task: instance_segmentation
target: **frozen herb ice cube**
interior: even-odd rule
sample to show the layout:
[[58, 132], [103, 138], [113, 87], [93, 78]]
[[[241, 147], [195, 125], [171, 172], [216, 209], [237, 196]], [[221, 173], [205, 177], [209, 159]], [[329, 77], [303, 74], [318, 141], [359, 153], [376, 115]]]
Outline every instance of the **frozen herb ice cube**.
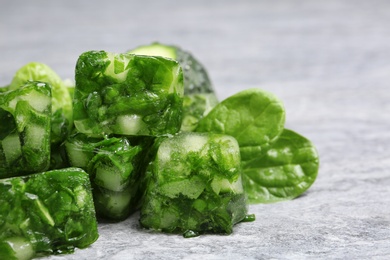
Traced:
[[97, 136], [102, 136], [106, 134], [137, 135], [161, 135], [169, 133], [173, 134], [179, 131], [182, 117], [183, 77], [182, 70], [178, 62], [163, 57], [145, 56], [130, 54], [116, 54], [103, 51], [88, 51], [79, 57], [76, 67], [76, 83], [74, 95], [74, 122], [78, 131], [82, 133]]
[[0, 93], [0, 178], [10, 177], [48, 170], [50, 161], [50, 143], [51, 111], [51, 88], [47, 83], [30, 81], [18, 89]]
[[97, 215], [106, 218], [113, 220], [121, 220], [127, 217], [138, 208], [139, 198], [138, 181], [140, 177], [140, 172], [138, 168], [140, 166], [139, 159], [139, 155], [142, 149], [140, 145], [132, 145], [127, 137], [119, 137], [93, 138], [81, 133], [75, 133], [69, 137], [65, 143], [68, 158], [71, 166], [83, 168], [90, 176]]
[[17, 70], [9, 86], [10, 91], [17, 89], [21, 86], [30, 81], [36, 81], [48, 83], [51, 87], [51, 101], [52, 105], [51, 126], [51, 144], [59, 144], [64, 141], [68, 133], [70, 132], [73, 125], [72, 118], [73, 111], [72, 106], [72, 100], [67, 88], [66, 84], [55, 71], [45, 64], [37, 62], [31, 62], [26, 64]]
[[183, 69], [184, 81], [184, 95], [201, 94], [210, 94], [215, 96], [215, 92], [213, 88], [212, 83], [204, 66], [200, 62], [193, 54], [188, 51], [178, 47], [180, 46], [163, 44], [158, 42], [155, 42], [148, 45], [143, 45], [129, 51], [129, 53], [145, 55], [167, 57], [178, 61]]
[[245, 216], [247, 211], [246, 202], [241, 179], [240, 156], [238, 144], [234, 138], [224, 135], [200, 133], [183, 133], [172, 137], [156, 140], [155, 156], [146, 173], [146, 189], [141, 211], [140, 223], [145, 227], [156, 230], [175, 233], [179, 232], [184, 233], [189, 231], [197, 233], [231, 233], [233, 225], [241, 221]]
[[56, 170], [34, 174], [28, 176], [8, 178], [0, 180], [0, 253], [1, 259], [29, 259], [37, 255], [48, 254], [68, 253], [73, 252], [75, 247], [84, 248], [96, 241], [98, 237], [97, 224], [88, 175], [83, 170], [76, 168], [66, 168], [68, 169]]

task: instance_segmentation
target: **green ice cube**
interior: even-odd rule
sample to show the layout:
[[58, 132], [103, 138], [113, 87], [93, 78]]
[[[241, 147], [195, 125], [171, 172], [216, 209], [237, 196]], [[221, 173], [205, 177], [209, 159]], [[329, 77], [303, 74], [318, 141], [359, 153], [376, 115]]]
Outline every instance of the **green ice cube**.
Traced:
[[98, 237], [97, 225], [91, 191], [90, 182], [88, 176], [83, 170], [76, 168], [68, 168], [60, 170], [55, 170], [22, 177], [15, 177], [0, 180], [0, 259], [29, 259], [35, 256], [49, 254], [68, 253], [73, 252], [75, 247], [84, 248], [93, 243]]
[[0, 93], [0, 118], [1, 122], [0, 127], [0, 178], [4, 178], [9, 177], [43, 171], [48, 169], [50, 161], [50, 154], [51, 100], [51, 88], [47, 83], [37, 82], [28, 82], [23, 86], [15, 90]]
[[94, 138], [89, 137], [81, 133], [77, 133], [70, 136], [65, 143], [66, 150], [70, 165], [85, 169], [89, 175], [92, 183], [94, 200], [97, 214], [102, 217], [114, 220], [121, 220], [127, 217], [137, 209], [139, 200], [138, 182], [140, 173], [138, 168], [140, 159], [139, 154], [142, 149], [140, 145], [132, 145], [127, 137]]
[[106, 134], [137, 135], [161, 135], [169, 133], [173, 134], [179, 131], [182, 117], [183, 77], [181, 66], [176, 61], [161, 57], [145, 56], [130, 54], [116, 54], [103, 51], [88, 51], [79, 57], [76, 67], [76, 83], [74, 95], [74, 123], [79, 132], [95, 136], [102, 136]]
[[184, 233], [189, 230], [196, 233], [224, 233], [228, 234], [232, 232], [233, 225], [241, 221], [245, 216], [247, 211], [246, 202], [241, 179], [240, 157], [239, 148], [236, 140], [229, 136], [216, 134], [196, 133], [184, 133], [158, 141], [159, 145], [153, 161], [146, 172], [146, 190], [141, 211], [141, 223], [144, 227], [165, 232]]

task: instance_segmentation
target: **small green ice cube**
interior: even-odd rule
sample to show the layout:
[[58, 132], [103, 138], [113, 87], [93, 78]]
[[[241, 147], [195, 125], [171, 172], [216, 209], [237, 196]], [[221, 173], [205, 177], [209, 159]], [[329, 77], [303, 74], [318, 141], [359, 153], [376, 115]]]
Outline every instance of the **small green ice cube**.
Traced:
[[75, 247], [84, 248], [93, 243], [98, 237], [97, 225], [89, 178], [83, 170], [76, 168], [68, 168], [60, 170], [56, 170], [19, 177], [0, 179], [0, 259], [30, 259], [35, 256], [40, 255], [66, 253], [73, 252]]
[[167, 58], [129, 54], [116, 54], [103, 51], [90, 51], [84, 53], [79, 57], [76, 68], [74, 99], [74, 123], [79, 132], [98, 137], [107, 134], [136, 135], [148, 135], [153, 136], [167, 134], [174, 134], [180, 130], [182, 115], [183, 89], [183, 77], [182, 70], [178, 62]]
[[51, 116], [51, 87], [46, 83], [30, 81], [18, 89], [0, 93], [0, 178], [4, 178], [44, 171], [48, 169], [50, 161], [50, 138]]
[[172, 137], [160, 140], [155, 156], [146, 173], [146, 190], [141, 211], [140, 221], [143, 227], [166, 232], [175, 233], [180, 232], [184, 234], [189, 230], [196, 233], [224, 233], [228, 234], [232, 232], [233, 225], [244, 219], [247, 212], [246, 202], [241, 179], [240, 154], [237, 142], [234, 138], [226, 135], [199, 133], [182, 133]]
[[99, 216], [113, 220], [121, 220], [127, 217], [137, 209], [139, 201], [138, 181], [140, 177], [139, 167], [139, 154], [142, 149], [140, 145], [132, 145], [128, 139], [129, 138], [121, 137], [93, 138], [81, 133], [75, 133], [69, 137], [65, 143], [66, 150], [70, 165], [76, 167], [81, 167], [89, 174], [93, 189], [93, 193], [96, 211]]

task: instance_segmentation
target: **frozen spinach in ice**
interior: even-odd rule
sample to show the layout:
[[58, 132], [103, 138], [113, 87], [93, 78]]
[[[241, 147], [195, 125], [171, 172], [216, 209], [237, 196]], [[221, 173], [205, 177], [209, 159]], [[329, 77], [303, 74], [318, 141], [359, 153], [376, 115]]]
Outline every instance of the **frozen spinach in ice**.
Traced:
[[197, 126], [198, 121], [210, 111], [218, 102], [215, 92], [206, 70], [202, 64], [190, 53], [174, 45], [167, 45], [155, 42], [149, 45], [142, 45], [128, 52], [141, 55], [160, 56], [170, 58], [178, 61], [183, 68], [184, 85], [183, 119], [181, 127], [181, 131], [193, 131]]
[[170, 58], [179, 62], [183, 70], [184, 80], [184, 95], [194, 94], [205, 93], [213, 94], [215, 96], [213, 87], [210, 79], [206, 70], [202, 64], [189, 52], [177, 46], [173, 45], [168, 45], [156, 42], [149, 45], [143, 45], [129, 51], [129, 53], [143, 55], [156, 56], [160, 56]]
[[130, 54], [116, 54], [103, 51], [90, 51], [82, 54], [77, 61], [76, 69], [74, 99], [74, 122], [78, 131], [85, 134], [97, 136], [103, 136], [107, 134], [136, 135], [150, 135], [175, 134], [180, 128], [182, 113], [183, 80], [182, 69], [178, 63], [170, 59]]
[[85, 172], [77, 168], [68, 168], [66, 169], [50, 171], [21, 177], [16, 177], [0, 180], [0, 259], [29, 259], [36, 256], [49, 254], [68, 253], [73, 252], [75, 247], [84, 248], [96, 241], [98, 237], [96, 217], [92, 199], [91, 188], [88, 176]]
[[15, 74], [9, 86], [9, 90], [14, 90], [25, 84], [26, 82], [35, 81], [45, 82], [51, 86], [52, 98], [51, 135], [51, 143], [54, 144], [62, 143], [73, 126], [72, 120], [73, 116], [72, 101], [71, 97], [67, 89], [66, 83], [60, 78], [58, 74], [45, 64], [37, 62], [31, 62], [20, 68]]
[[50, 162], [50, 135], [52, 102], [51, 95], [51, 88], [47, 83], [31, 81], [14, 90], [0, 93], [0, 178], [12, 177], [47, 170]]
[[139, 168], [141, 165], [139, 155], [142, 149], [140, 145], [132, 145], [129, 139], [125, 137], [108, 137], [104, 139], [89, 137], [81, 133], [75, 133], [69, 137], [65, 143], [68, 158], [71, 166], [83, 168], [89, 175], [91, 180], [95, 205], [98, 216], [113, 220], [122, 220], [138, 209], [139, 197], [140, 196], [139, 187], [140, 172]]
[[216, 134], [196, 133], [183, 133], [172, 137], [161, 138], [156, 141], [155, 156], [146, 172], [146, 187], [141, 212], [140, 223], [147, 228], [172, 233], [182, 233], [186, 236], [191, 236], [202, 233], [232, 233], [233, 225], [243, 220], [247, 212], [245, 195], [242, 184], [239, 148], [235, 139], [229, 136]]

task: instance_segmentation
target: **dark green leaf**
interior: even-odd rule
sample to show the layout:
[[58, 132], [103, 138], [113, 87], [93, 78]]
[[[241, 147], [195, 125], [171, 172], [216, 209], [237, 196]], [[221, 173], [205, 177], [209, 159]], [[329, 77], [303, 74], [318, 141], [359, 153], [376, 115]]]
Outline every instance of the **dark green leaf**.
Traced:
[[314, 182], [317, 176], [319, 165], [319, 158], [316, 149], [312, 143], [302, 136], [290, 130], [285, 129], [278, 139], [270, 148], [266, 153], [255, 155], [250, 160], [243, 162], [243, 168], [244, 172], [243, 177], [244, 187], [248, 197], [249, 203], [267, 203], [291, 199], [295, 198], [307, 190]]
[[285, 117], [285, 111], [282, 103], [277, 97], [270, 93], [260, 89], [255, 88], [242, 91], [224, 100], [216, 106], [203, 118], [199, 122], [199, 126], [194, 130], [197, 132], [210, 132], [224, 134], [232, 136], [237, 140], [240, 147], [241, 157], [244, 162], [266, 151], [282, 132], [284, 127]]

